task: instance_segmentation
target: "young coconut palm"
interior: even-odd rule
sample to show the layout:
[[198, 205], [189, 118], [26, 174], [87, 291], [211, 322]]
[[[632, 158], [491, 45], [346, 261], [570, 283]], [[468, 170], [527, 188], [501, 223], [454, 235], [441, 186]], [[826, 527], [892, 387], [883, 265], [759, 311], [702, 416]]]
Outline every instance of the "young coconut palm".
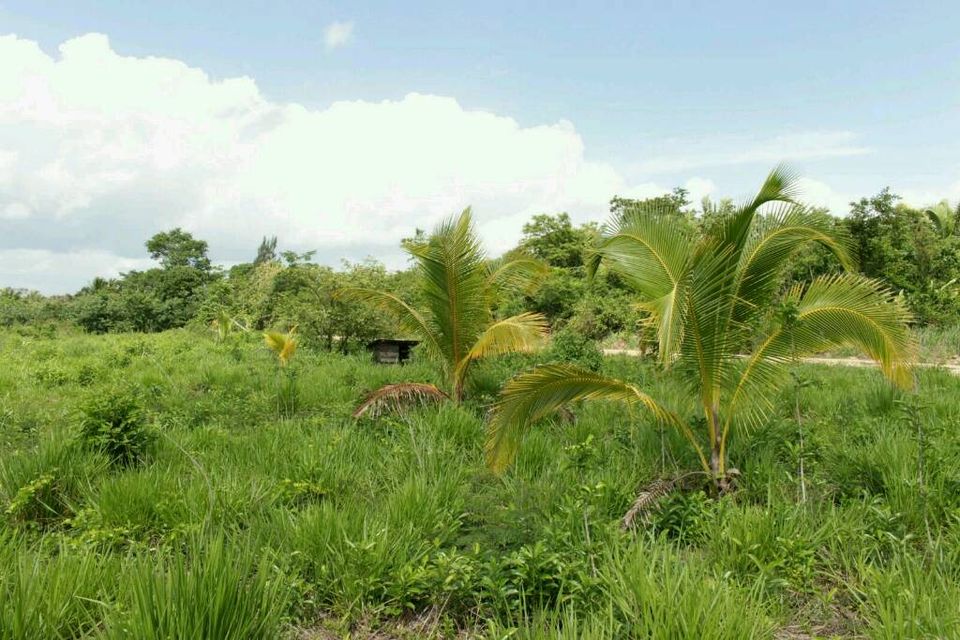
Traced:
[[944, 200], [933, 207], [923, 210], [941, 238], [946, 238], [954, 235], [957, 225], [957, 218], [960, 213], [960, 206], [955, 210], [950, 207], [948, 201]]
[[375, 305], [394, 317], [402, 330], [420, 339], [429, 356], [438, 363], [447, 382], [446, 390], [424, 383], [406, 383], [389, 385], [370, 394], [354, 413], [355, 418], [369, 411], [374, 413], [410, 400], [440, 399], [449, 398], [458, 403], [463, 399], [466, 378], [471, 364], [480, 358], [514, 352], [528, 352], [538, 347], [547, 333], [548, 324], [541, 314], [525, 313], [498, 320], [494, 316], [492, 308], [500, 294], [508, 289], [527, 288], [545, 273], [545, 266], [529, 257], [490, 262], [486, 259], [471, 224], [471, 215], [469, 207], [458, 216], [441, 223], [427, 239], [405, 243], [405, 248], [415, 261], [423, 307], [423, 313], [391, 293], [364, 289], [344, 290], [340, 295]]
[[271, 331], [264, 332], [264, 341], [267, 347], [277, 356], [277, 410], [279, 416], [291, 415], [295, 409], [297, 400], [297, 390], [295, 373], [292, 368], [286, 368], [296, 351], [298, 345], [295, 335], [297, 326], [295, 325], [286, 333]]
[[297, 326], [293, 326], [287, 333], [282, 333], [274, 331], [268, 331], [263, 334], [266, 346], [277, 356], [278, 363], [280, 367], [285, 367], [296, 352], [297, 344], [295, 334]]
[[702, 466], [721, 494], [731, 486], [727, 463], [727, 444], [732, 428], [756, 426], [770, 412], [772, 392], [781, 384], [788, 360], [844, 345], [854, 346], [879, 363], [885, 376], [904, 388], [913, 382], [907, 365], [913, 349], [907, 326], [908, 313], [899, 301], [877, 282], [849, 273], [821, 277], [780, 294], [783, 266], [805, 243], [814, 242], [827, 247], [847, 270], [854, 265], [847, 240], [826, 217], [795, 203], [796, 180], [780, 167], [771, 172], [756, 197], [698, 236], [680, 218], [663, 210], [632, 210], [610, 224], [598, 240], [590, 260], [591, 273], [602, 263], [634, 288], [658, 338], [660, 365], [676, 370], [702, 408], [704, 433], [694, 433], [691, 423], [629, 383], [566, 365], [544, 366], [514, 378], [505, 387], [489, 424], [487, 448], [488, 465], [500, 473], [514, 457], [523, 434], [539, 419], [571, 401], [594, 399], [615, 400], [648, 409], [658, 420], [679, 429], [694, 448]]

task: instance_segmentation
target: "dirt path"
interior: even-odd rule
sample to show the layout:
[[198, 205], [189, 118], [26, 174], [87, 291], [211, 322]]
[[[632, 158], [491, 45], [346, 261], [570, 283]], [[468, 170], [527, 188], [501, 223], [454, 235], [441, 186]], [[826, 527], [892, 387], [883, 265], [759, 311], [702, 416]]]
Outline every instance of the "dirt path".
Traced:
[[[839, 357], [809, 357], [800, 359], [805, 363], [834, 366], [869, 367], [875, 367], [878, 365], [874, 361], [853, 357], [837, 358]], [[945, 370], [954, 375], [960, 376], [960, 364], [942, 364], [936, 363], [920, 362], [913, 365], [919, 368], [932, 368]], [[603, 349], [604, 355], [624, 355], [638, 357], [643, 355], [642, 351], [634, 349]]]

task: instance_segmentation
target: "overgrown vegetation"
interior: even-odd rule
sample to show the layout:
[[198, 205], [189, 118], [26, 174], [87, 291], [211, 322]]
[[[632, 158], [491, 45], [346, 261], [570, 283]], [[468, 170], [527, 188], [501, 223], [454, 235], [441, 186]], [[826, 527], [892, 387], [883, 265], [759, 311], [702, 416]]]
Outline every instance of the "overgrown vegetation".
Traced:
[[[209, 263], [205, 243], [178, 229], [147, 242], [160, 267], [93, 284], [75, 297], [54, 298], [6, 290], [0, 300], [0, 638], [292, 638], [369, 637], [530, 638], [958, 638], [960, 589], [960, 378], [932, 367], [907, 371], [914, 341], [925, 359], [950, 362], [959, 354], [951, 266], [956, 247], [952, 208], [910, 211], [886, 193], [861, 203], [843, 222], [797, 204], [785, 174], [774, 172], [754, 202], [704, 202], [695, 212], [682, 190], [644, 202], [614, 198], [610, 227], [574, 226], [566, 215], [534, 217], [519, 248], [494, 261], [484, 257], [467, 212], [403, 243], [415, 260], [412, 269], [394, 275], [372, 262], [331, 270], [264, 237], [253, 262], [221, 272]], [[404, 366], [377, 366], [359, 347], [372, 337], [413, 335], [424, 342]], [[383, 396], [436, 392], [456, 400], [355, 417], [358, 403], [377, 388]], [[867, 352], [883, 369], [814, 366], [797, 359], [808, 352], [849, 347]], [[624, 334], [644, 357], [602, 355], [598, 340]], [[515, 461], [501, 476], [490, 472], [483, 454], [492, 423], [494, 462]], [[908, 306], [925, 326], [907, 330]], [[866, 275], [852, 272], [859, 247]], [[517, 435], [540, 417], [519, 448]], [[602, 396], [628, 403], [577, 402]]]
[[[960, 437], [956, 430], [960, 379], [936, 370], [920, 370], [917, 399], [891, 388], [875, 370], [801, 366], [809, 385], [783, 390], [770, 417], [730, 447], [742, 473], [739, 492], [717, 501], [697, 492], [673, 494], [647, 514], [643, 525], [624, 533], [619, 522], [640, 488], [656, 478], [695, 468], [696, 459], [680, 435], [615, 405], [587, 404], [531, 433], [510, 475], [497, 481], [482, 463], [486, 394], [360, 424], [350, 417], [362, 389], [415, 380], [441, 382], [429, 360], [387, 368], [363, 358], [302, 349], [297, 352], [299, 396], [295, 410], [278, 420], [275, 395], [276, 357], [256, 334], [240, 334], [233, 344], [218, 343], [213, 333], [196, 329], [155, 335], [27, 337], [0, 333], [4, 453], [0, 459], [0, 555], [0, 633], [8, 637], [172, 637], [189, 632], [239, 638], [380, 633], [478, 637], [774, 637], [778, 633], [879, 637], [949, 637], [959, 627], [956, 584], [960, 574]], [[136, 397], [137, 424], [159, 433], [137, 465], [113, 465], [110, 452], [86, 445], [81, 418], [91, 395], [107, 399]], [[603, 359], [600, 373], [622, 378], [693, 412], [683, 386], [643, 358]], [[476, 380], [497, 387], [516, 370], [557, 357], [546, 353], [478, 363]], [[129, 406], [108, 401], [102, 424], [128, 424]], [[792, 407], [797, 392], [805, 427], [804, 451], [800, 452]], [[54, 361], [65, 371], [62, 383], [32, 374]], [[798, 456], [804, 455], [808, 500], [801, 502]], [[101, 371], [92, 381], [80, 373], [92, 367]]]

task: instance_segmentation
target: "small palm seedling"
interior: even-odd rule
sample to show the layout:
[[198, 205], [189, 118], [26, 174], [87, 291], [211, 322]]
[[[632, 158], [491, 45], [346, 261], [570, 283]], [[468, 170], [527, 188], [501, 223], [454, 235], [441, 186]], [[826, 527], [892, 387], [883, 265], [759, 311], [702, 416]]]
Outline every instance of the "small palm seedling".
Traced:
[[[824, 276], [781, 292], [782, 273], [790, 257], [807, 243], [818, 243], [831, 251], [846, 269], [854, 267], [848, 241], [825, 216], [795, 203], [796, 180], [779, 167], [769, 174], [757, 196], [698, 236], [672, 212], [642, 206], [613, 221], [595, 246], [589, 265], [593, 272], [602, 263], [635, 290], [658, 340], [660, 365], [676, 372], [702, 409], [702, 417], [692, 423], [630, 383], [567, 365], [548, 365], [520, 375], [506, 384], [488, 427], [487, 462], [496, 471], [503, 471], [517, 452], [523, 434], [541, 418], [570, 402], [581, 400], [614, 400], [647, 409], [659, 422], [676, 427], [689, 442], [718, 494], [731, 490], [736, 475], [727, 462], [728, 440], [733, 430], [746, 431], [762, 422], [771, 411], [773, 392], [783, 384], [787, 362], [839, 346], [853, 346], [880, 364], [883, 374], [905, 388], [913, 383], [908, 365], [914, 349], [907, 325], [910, 316], [900, 301], [878, 282], [850, 273]], [[792, 310], [788, 323], [777, 311], [777, 300]]]
[[224, 343], [238, 330], [248, 333], [249, 329], [234, 318], [229, 315], [226, 310], [221, 309], [216, 316], [211, 322], [210, 326], [216, 334], [218, 343]]
[[266, 346], [276, 355], [277, 369], [277, 402], [278, 416], [289, 416], [295, 410], [297, 393], [296, 380], [294, 369], [288, 366], [297, 349], [297, 341], [295, 336], [296, 326], [285, 333], [270, 331], [263, 333]]
[[408, 242], [403, 246], [414, 259], [423, 309], [418, 310], [397, 296], [387, 292], [363, 289], [344, 290], [338, 295], [374, 305], [395, 318], [401, 330], [419, 338], [429, 357], [436, 363], [447, 382], [446, 389], [423, 383], [392, 384], [375, 391], [364, 400], [353, 414], [358, 417], [368, 412], [375, 413], [413, 401], [452, 399], [457, 404], [463, 400], [468, 373], [473, 363], [482, 358], [510, 353], [533, 351], [540, 346], [548, 331], [547, 321], [541, 314], [525, 313], [502, 319], [496, 318], [492, 308], [503, 291], [530, 289], [546, 272], [546, 266], [534, 259], [523, 257], [493, 261], [487, 260], [472, 226], [469, 207], [458, 217], [442, 222], [428, 238]]

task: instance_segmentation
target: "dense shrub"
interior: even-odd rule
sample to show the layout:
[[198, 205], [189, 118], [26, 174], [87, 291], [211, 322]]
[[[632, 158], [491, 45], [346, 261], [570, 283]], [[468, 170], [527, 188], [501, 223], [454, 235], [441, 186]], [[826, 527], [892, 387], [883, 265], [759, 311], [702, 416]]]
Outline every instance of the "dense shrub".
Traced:
[[131, 466], [143, 460], [154, 437], [147, 426], [144, 411], [136, 394], [131, 389], [119, 389], [105, 393], [101, 391], [89, 394], [79, 409], [79, 424], [81, 440], [89, 447], [102, 452], [117, 466]]

